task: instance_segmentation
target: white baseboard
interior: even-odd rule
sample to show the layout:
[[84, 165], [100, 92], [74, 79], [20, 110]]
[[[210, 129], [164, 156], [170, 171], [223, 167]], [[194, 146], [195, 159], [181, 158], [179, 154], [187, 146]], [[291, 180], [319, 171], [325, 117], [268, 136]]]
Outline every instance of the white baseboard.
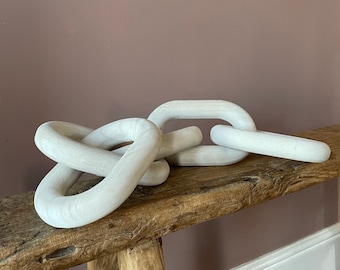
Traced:
[[340, 223], [338, 223], [289, 245], [273, 251], [258, 258], [234, 268], [231, 270], [302, 270], [306, 269], [311, 270], [340, 270]]

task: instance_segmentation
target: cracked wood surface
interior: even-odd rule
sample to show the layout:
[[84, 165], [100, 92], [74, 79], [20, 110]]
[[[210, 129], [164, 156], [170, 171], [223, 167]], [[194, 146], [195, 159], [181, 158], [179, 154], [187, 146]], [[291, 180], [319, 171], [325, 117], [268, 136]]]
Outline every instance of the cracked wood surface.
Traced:
[[[233, 165], [221, 167], [173, 167], [168, 180], [162, 185], [155, 187], [138, 187], [126, 202], [113, 213], [98, 221], [83, 227], [72, 229], [56, 229], [44, 223], [36, 214], [33, 205], [33, 192], [8, 197], [0, 199], [0, 268], [5, 270], [14, 269], [63, 269], [123, 250], [143, 244], [175, 231], [219, 217], [242, 209], [340, 176], [340, 125], [300, 133], [299, 136], [323, 141], [331, 146], [332, 154], [328, 161], [318, 164], [307, 163], [257, 155], [250, 155], [243, 161]], [[73, 193], [81, 192], [96, 184], [101, 179], [94, 179], [77, 183], [73, 189]]]

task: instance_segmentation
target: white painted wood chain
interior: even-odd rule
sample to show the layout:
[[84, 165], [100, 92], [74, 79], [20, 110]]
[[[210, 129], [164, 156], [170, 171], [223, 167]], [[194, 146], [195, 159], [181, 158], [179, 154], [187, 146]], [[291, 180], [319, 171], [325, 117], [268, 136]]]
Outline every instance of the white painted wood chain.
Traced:
[[[37, 130], [35, 136], [35, 142], [38, 148], [47, 156], [58, 163], [43, 179], [37, 188], [34, 199], [35, 208], [41, 219], [51, 226], [62, 228], [72, 228], [82, 226], [93, 222], [107, 215], [119, 207], [130, 195], [138, 184], [143, 185], [157, 185], [162, 183], [167, 179], [170, 169], [168, 164], [183, 166], [218, 166], [232, 164], [240, 161], [246, 157], [249, 152], [308, 162], [322, 162], [328, 159], [330, 155], [330, 150], [327, 144], [313, 140], [261, 131], [257, 131], [253, 120], [247, 112], [237, 105], [230, 102], [218, 100], [179, 100], [165, 103], [156, 108], [147, 119], [137, 118], [122, 119], [105, 125], [94, 130], [71, 123], [55, 121], [44, 123]], [[199, 145], [202, 140], [202, 134], [199, 128], [194, 126], [163, 134], [162, 130], [168, 121], [177, 119], [221, 119], [232, 125], [217, 125], [212, 128], [210, 133], [211, 139], [216, 145]], [[67, 192], [79, 178], [83, 172], [105, 177], [102, 181], [91, 189], [77, 195], [65, 196]], [[114, 146], [132, 141], [131, 145], [123, 147], [110, 151]]]

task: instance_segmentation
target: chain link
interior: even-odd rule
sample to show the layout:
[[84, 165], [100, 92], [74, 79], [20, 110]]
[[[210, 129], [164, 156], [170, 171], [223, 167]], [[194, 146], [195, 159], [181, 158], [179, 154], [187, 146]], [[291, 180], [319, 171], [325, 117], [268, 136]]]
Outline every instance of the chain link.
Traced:
[[[220, 119], [230, 123], [234, 128], [242, 130], [255, 131], [256, 127], [254, 122], [250, 115], [246, 111], [236, 104], [227, 101], [217, 100], [181, 100], [177, 101], [171, 101], [163, 104], [158, 107], [147, 118], [157, 125], [162, 130], [169, 121], [179, 119]], [[172, 165], [185, 166], [219, 166], [232, 164], [240, 161], [248, 155], [248, 152], [241, 150], [227, 148], [219, 145], [206, 145], [204, 146], [197, 146], [177, 153], [169, 157], [168, 160]]]
[[[93, 222], [109, 214], [121, 205], [130, 195], [138, 184], [151, 186], [161, 184], [167, 179], [170, 169], [168, 162], [172, 165], [187, 166], [216, 166], [232, 164], [240, 161], [246, 157], [248, 152], [308, 162], [324, 162], [330, 157], [330, 150], [327, 144], [313, 140], [261, 131], [257, 131], [254, 121], [248, 113], [237, 105], [230, 102], [218, 100], [183, 100], [167, 102], [159, 106], [149, 115], [148, 119], [136, 118], [122, 119], [103, 126], [95, 130], [67, 122], [53, 121], [42, 124], [37, 130], [35, 136], [35, 142], [38, 148], [47, 156], [58, 163], [43, 179], [37, 188], [34, 199], [34, 205], [39, 216], [51, 226], [63, 228], [72, 228], [82, 226]], [[210, 132], [211, 140], [217, 145], [200, 145], [202, 138], [202, 133], [199, 128], [194, 126], [188, 127], [164, 134], [162, 130], [169, 121], [177, 119], [221, 119], [232, 125], [215, 125]], [[80, 177], [83, 172], [89, 173], [104, 177], [102, 181], [91, 189], [77, 195], [65, 196], [67, 192]], [[121, 144], [132, 141], [132, 144], [112, 150]]]
[[211, 129], [210, 136], [212, 141], [217, 144], [232, 148], [257, 154], [265, 155], [299, 161], [310, 162], [322, 162], [328, 159], [330, 155], [330, 150], [327, 144], [320, 142], [303, 138], [268, 132], [260, 131], [246, 131], [240, 130], [224, 125], [216, 125]]

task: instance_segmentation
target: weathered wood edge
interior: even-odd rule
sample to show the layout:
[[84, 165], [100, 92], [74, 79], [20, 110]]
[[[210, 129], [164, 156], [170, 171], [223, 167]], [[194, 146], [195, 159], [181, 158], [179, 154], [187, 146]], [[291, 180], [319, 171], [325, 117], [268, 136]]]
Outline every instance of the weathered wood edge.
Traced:
[[[242, 209], [340, 176], [340, 125], [313, 130], [298, 135], [308, 138], [320, 140], [329, 144], [332, 150], [331, 158], [326, 162], [319, 164], [306, 163], [256, 155], [251, 155], [243, 161], [234, 165], [223, 167], [194, 167], [172, 168], [170, 177], [165, 184], [157, 187], [138, 187], [128, 200], [116, 211], [104, 218], [92, 224], [77, 229], [55, 229], [42, 222], [36, 214], [33, 207], [33, 192], [0, 199], [0, 269], [65, 269], [123, 249], [136, 246], [178, 230], [216, 218]], [[75, 189], [81, 191], [95, 184], [98, 180], [92, 180], [79, 183]]]

